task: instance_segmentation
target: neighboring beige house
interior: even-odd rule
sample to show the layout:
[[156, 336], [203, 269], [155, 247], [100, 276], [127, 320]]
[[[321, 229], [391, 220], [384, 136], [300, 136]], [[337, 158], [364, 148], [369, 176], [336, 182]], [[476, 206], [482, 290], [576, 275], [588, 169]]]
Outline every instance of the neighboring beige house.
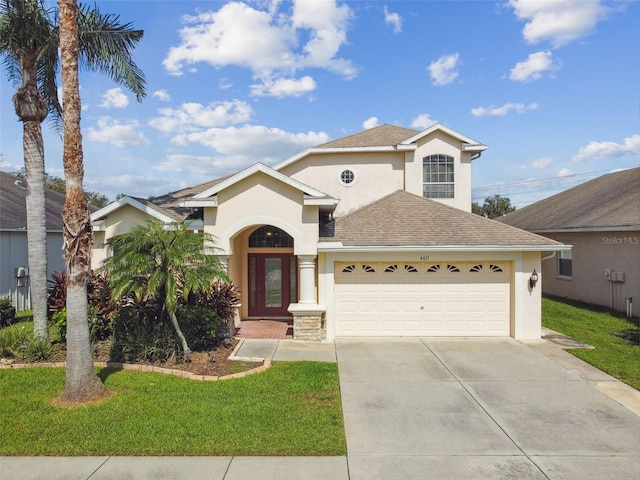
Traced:
[[541, 271], [541, 255], [568, 248], [561, 243], [471, 214], [471, 163], [488, 147], [439, 123], [422, 132], [386, 124], [312, 148], [271, 167], [258, 163], [234, 175], [148, 200], [127, 196], [92, 214], [95, 237], [93, 261], [96, 268], [109, 253], [108, 241], [152, 217], [168, 223], [193, 220], [193, 228], [216, 236], [219, 256], [242, 296], [238, 319], [294, 318], [294, 338], [313, 340], [360, 336], [511, 336], [522, 340], [541, 337], [541, 298], [539, 286], [530, 287], [531, 272]]
[[640, 167], [602, 176], [511, 213], [502, 219], [504, 223], [543, 235], [574, 247], [569, 251], [561, 251], [554, 257], [543, 262], [543, 293], [609, 307], [613, 310], [627, 312], [627, 308], [632, 306], [632, 316], [639, 317], [640, 310]]
[[[20, 179], [5, 172], [0, 172], [0, 298], [10, 297], [13, 304], [18, 311], [31, 309], [30, 281], [27, 240], [26, 186], [25, 181]], [[65, 264], [62, 253], [63, 235], [62, 212], [64, 204], [64, 194], [46, 189], [45, 196], [47, 238], [47, 274], [49, 278], [53, 272], [64, 270]]]

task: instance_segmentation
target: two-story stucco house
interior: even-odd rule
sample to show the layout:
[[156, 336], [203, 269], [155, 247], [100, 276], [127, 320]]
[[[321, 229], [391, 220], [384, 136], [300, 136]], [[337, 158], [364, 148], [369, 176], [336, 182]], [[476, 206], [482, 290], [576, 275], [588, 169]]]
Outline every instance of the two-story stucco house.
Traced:
[[92, 214], [95, 237], [93, 261], [96, 268], [109, 253], [109, 240], [127, 231], [133, 225], [153, 217], [169, 223], [193, 220], [193, 227], [216, 236], [219, 256], [242, 295], [239, 319], [290, 318], [294, 319], [294, 339], [315, 339], [351, 336], [510, 336], [520, 339], [541, 338], [541, 290], [530, 282], [533, 271], [540, 272], [541, 254], [568, 248], [558, 242], [471, 214], [471, 164], [488, 147], [439, 123], [422, 132], [386, 124], [306, 150], [272, 167], [258, 163], [238, 173], [149, 200], [127, 196]]

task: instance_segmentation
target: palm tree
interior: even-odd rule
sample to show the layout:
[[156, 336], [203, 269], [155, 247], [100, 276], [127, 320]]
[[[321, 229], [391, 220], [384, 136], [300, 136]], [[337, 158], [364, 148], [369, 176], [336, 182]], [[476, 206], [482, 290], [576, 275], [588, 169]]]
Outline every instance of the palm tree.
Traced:
[[112, 298], [116, 301], [131, 293], [138, 301], [158, 299], [169, 317], [183, 348], [185, 360], [188, 360], [191, 351], [178, 323], [176, 312], [180, 298], [187, 298], [191, 292], [198, 293], [208, 292], [216, 281], [229, 281], [224, 268], [216, 256], [206, 254], [204, 248], [213, 245], [215, 239], [207, 234], [197, 234], [190, 231], [187, 223], [166, 225], [157, 220], [152, 220], [144, 225], [137, 225], [123, 235], [112, 240], [113, 255], [104, 262], [102, 269], [112, 287]]
[[104, 391], [104, 386], [95, 373], [93, 366], [88, 320], [87, 283], [89, 275], [91, 246], [93, 241], [91, 230], [90, 216], [82, 185], [83, 177], [83, 156], [80, 117], [81, 104], [79, 93], [78, 64], [78, 40], [77, 5], [76, 0], [59, 0], [60, 8], [60, 41], [63, 95], [63, 129], [64, 135], [63, 160], [66, 184], [65, 202], [63, 212], [63, 231], [67, 278], [67, 361], [65, 390], [61, 398], [65, 401], [80, 402], [98, 398]]
[[[59, 40], [56, 13], [53, 8], [47, 8], [43, 0], [0, 0], [0, 52], [8, 77], [17, 87], [13, 100], [16, 113], [23, 124], [23, 146], [27, 188], [27, 233], [32, 303], [34, 318], [34, 335], [38, 338], [47, 338], [47, 275], [46, 246], [44, 148], [41, 125], [48, 115], [58, 129], [61, 125], [62, 109], [58, 100], [56, 75], [59, 68], [58, 48]], [[96, 7], [91, 8], [80, 5], [77, 16], [80, 63], [89, 70], [104, 73], [133, 92], [139, 101], [146, 95], [144, 75], [132, 60], [132, 50], [143, 37], [142, 30], [133, 30], [130, 24], [119, 24], [119, 17], [112, 15], [102, 15]]]

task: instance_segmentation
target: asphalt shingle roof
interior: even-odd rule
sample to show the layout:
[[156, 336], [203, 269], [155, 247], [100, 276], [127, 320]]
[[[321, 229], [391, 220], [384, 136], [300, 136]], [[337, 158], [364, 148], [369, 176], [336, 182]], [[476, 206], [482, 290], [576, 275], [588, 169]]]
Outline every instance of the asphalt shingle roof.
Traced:
[[[26, 196], [27, 193], [26, 181], [20, 179], [5, 172], [0, 172], [0, 229], [27, 229]], [[61, 193], [51, 190], [45, 190], [46, 226], [47, 230], [61, 231], [63, 229], [62, 216], [65, 196]], [[15, 183], [20, 181], [22, 185]]]
[[345, 246], [531, 246], [541, 246], [560, 245], [559, 242], [522, 230], [403, 191], [397, 191], [356, 211], [335, 220], [335, 232], [333, 237], [323, 237], [321, 241], [341, 242]]
[[392, 146], [397, 145], [419, 133], [419, 131], [393, 125], [385, 124], [355, 134], [337, 139], [317, 146], [317, 148], [338, 148], [361, 147]]
[[640, 228], [640, 167], [602, 176], [515, 211], [499, 220], [513, 226], [531, 231], [559, 231], [567, 229], [587, 229], [629, 227]]

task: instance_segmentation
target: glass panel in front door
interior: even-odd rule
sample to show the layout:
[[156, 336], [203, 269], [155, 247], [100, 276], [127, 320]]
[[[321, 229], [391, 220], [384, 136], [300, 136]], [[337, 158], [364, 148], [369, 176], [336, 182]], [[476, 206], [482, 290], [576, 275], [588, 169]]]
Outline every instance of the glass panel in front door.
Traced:
[[282, 258], [265, 258], [265, 307], [270, 308], [278, 308], [282, 307]]

